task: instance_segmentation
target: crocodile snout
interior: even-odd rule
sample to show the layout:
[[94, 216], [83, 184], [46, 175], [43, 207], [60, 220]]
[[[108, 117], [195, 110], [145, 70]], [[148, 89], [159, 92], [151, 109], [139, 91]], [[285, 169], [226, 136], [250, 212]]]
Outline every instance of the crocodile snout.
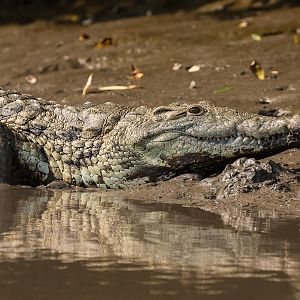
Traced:
[[299, 148], [300, 148], [300, 115], [294, 115], [291, 119], [289, 124], [288, 127], [289, 131], [288, 140], [289, 145]]
[[299, 136], [300, 139], [300, 115], [295, 115], [291, 118], [290, 123], [288, 127], [291, 133], [292, 133]]

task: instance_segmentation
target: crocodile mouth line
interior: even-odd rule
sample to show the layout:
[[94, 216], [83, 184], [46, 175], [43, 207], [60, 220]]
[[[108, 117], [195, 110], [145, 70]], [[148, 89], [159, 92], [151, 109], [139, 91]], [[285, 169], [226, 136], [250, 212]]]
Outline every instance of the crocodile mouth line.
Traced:
[[282, 134], [276, 134], [265, 137], [258, 138], [251, 136], [240, 134], [223, 137], [202, 137], [194, 135], [187, 135], [185, 136], [191, 137], [195, 139], [203, 141], [220, 142], [230, 142], [235, 141], [239, 142], [240, 141], [244, 143], [245, 143], [249, 141], [255, 141], [259, 143], [257, 144], [263, 144], [264, 142], [271, 141], [277, 141], [285, 138], [288, 139], [290, 134], [291, 133], [284, 133]]
[[[271, 146], [281, 142], [284, 140], [288, 143], [291, 142], [298, 142], [300, 139], [296, 136], [289, 132], [278, 134], [270, 135], [266, 137], [256, 138], [256, 137], [239, 134], [223, 137], [203, 137], [195, 135], [179, 132], [165, 132], [164, 134], [160, 135], [153, 140], [152, 141], [156, 143], [161, 143], [170, 142], [180, 137], [186, 137], [194, 139], [198, 141], [215, 144], [226, 145], [232, 144], [236, 146], [240, 145], [242, 146], [246, 146], [252, 143], [256, 144], [258, 146]], [[171, 135], [167, 137], [167, 134]]]
[[279, 134], [270, 135], [267, 137], [258, 138], [241, 134], [234, 135], [223, 137], [204, 137], [188, 134], [184, 134], [177, 132], [172, 135], [172, 137], [166, 138], [156, 138], [151, 142], [158, 143], [163, 143], [170, 142], [179, 138], [180, 137], [184, 137], [191, 138], [204, 143], [226, 145], [234, 144], [232, 145], [237, 146], [246, 146], [254, 143], [256, 146], [265, 147], [269, 147], [276, 146], [276, 144], [280, 144], [282, 141], [286, 141], [286, 144], [298, 143], [300, 142], [300, 138], [296, 135], [290, 132]]

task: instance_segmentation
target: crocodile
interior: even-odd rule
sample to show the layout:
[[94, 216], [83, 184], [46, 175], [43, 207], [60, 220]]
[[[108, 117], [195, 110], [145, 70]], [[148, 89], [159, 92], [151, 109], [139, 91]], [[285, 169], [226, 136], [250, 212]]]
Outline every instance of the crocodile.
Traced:
[[268, 156], [300, 145], [300, 116], [284, 117], [268, 117], [217, 106], [207, 100], [193, 103], [177, 103], [151, 108], [143, 106], [135, 108], [114, 104], [110, 102], [98, 105], [87, 102], [78, 106], [70, 106], [48, 101], [12, 90], [6, 91], [0, 87], [0, 131], [7, 132], [1, 140], [10, 146], [2, 145], [2, 152], [8, 148], [12, 155], [5, 155], [12, 158], [4, 164], [7, 171], [12, 170], [10, 182], [15, 183], [22, 182], [33, 186], [49, 184], [54, 181], [61, 181], [73, 186], [112, 188], [124, 188], [145, 183], [166, 180], [181, 174], [190, 173], [197, 173], [205, 177], [215, 172], [240, 157], [259, 157]]

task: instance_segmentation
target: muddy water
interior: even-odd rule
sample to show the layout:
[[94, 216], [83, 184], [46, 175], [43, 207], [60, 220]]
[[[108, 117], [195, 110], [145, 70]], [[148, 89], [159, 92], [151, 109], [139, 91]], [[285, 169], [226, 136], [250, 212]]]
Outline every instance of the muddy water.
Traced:
[[199, 296], [204, 299], [297, 299], [300, 295], [300, 219], [263, 218], [257, 211], [237, 211], [235, 215], [217, 215], [194, 208], [187, 208], [177, 205], [144, 203], [138, 200], [128, 200], [93, 191], [49, 191], [25, 188], [1, 188], [0, 193], [0, 283], [1, 299], [181, 299], [194, 299]]

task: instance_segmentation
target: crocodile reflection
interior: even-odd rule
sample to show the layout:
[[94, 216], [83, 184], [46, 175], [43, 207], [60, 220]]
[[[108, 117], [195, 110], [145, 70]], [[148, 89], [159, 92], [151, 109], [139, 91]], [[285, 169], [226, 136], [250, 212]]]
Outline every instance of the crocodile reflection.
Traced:
[[[81, 192], [71, 191], [38, 191], [25, 201], [18, 201], [18, 205], [11, 210], [10, 229], [0, 226], [0, 261], [20, 257], [30, 259], [45, 251], [64, 261], [86, 260], [91, 261], [104, 258], [115, 258], [127, 261], [132, 261], [183, 270], [193, 270], [197, 272], [230, 276], [236, 272], [251, 274], [261, 271], [285, 272], [294, 280], [300, 283], [299, 236], [299, 221], [295, 220], [285, 224], [270, 218], [253, 218], [252, 213], [239, 210], [232, 212], [224, 212], [223, 216], [205, 212], [199, 209], [185, 208], [176, 205], [150, 204], [118, 198], [112, 198], [109, 194], [90, 191]], [[282, 235], [281, 228], [288, 231]], [[252, 232], [241, 231], [236, 229], [248, 230]]]

